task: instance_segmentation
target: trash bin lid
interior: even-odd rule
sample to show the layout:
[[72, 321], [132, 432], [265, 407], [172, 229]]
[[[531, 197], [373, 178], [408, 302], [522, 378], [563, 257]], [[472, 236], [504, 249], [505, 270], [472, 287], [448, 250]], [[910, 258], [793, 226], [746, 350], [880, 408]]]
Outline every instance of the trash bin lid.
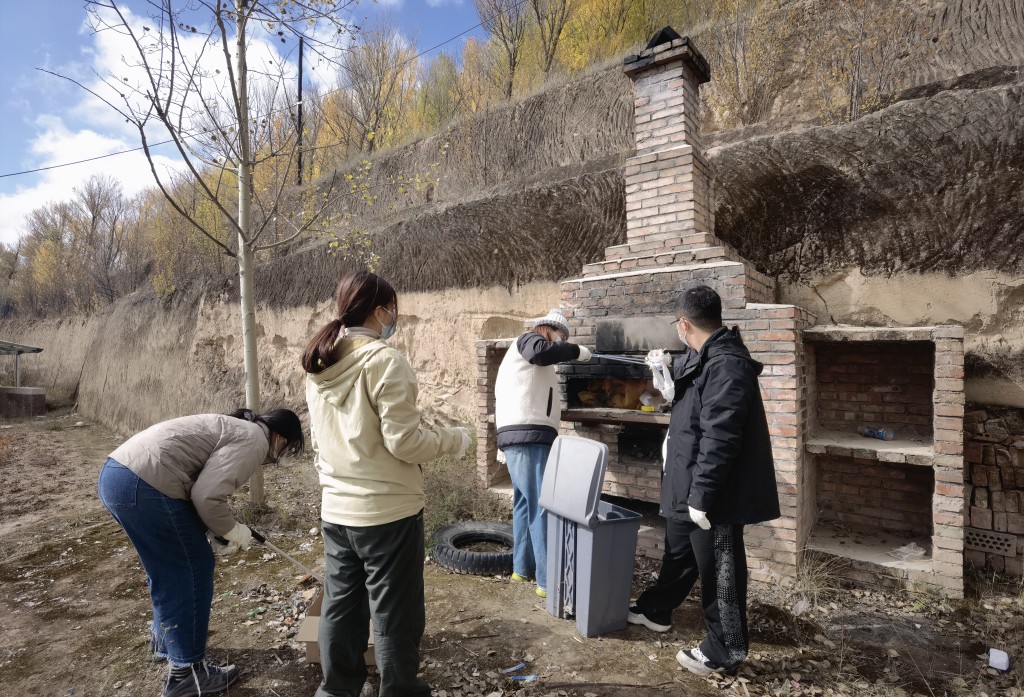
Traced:
[[608, 446], [595, 440], [571, 436], [559, 436], [554, 441], [547, 461], [540, 496], [540, 505], [549, 512], [591, 528], [598, 518], [598, 508], [608, 456]]

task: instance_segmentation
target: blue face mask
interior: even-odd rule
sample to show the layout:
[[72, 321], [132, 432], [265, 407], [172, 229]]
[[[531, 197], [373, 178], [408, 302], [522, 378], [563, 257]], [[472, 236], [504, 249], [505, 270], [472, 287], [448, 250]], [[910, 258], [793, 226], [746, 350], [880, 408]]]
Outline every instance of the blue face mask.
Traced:
[[382, 325], [381, 332], [381, 339], [386, 340], [393, 336], [397, 329], [397, 312], [392, 311], [392, 323], [386, 325]]

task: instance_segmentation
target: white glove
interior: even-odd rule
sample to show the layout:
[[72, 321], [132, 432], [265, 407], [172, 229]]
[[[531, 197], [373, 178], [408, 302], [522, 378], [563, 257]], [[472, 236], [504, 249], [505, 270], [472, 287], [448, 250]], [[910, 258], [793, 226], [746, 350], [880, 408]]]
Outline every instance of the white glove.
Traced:
[[705, 512], [696, 509], [692, 507], [689, 507], [689, 515], [692, 521], [704, 530], [710, 530], [711, 524]]
[[459, 449], [455, 455], [455, 459], [462, 459], [466, 454], [471, 444], [470, 430], [466, 427], [456, 427], [455, 430], [458, 431], [461, 437], [461, 443]]
[[669, 368], [671, 367], [671, 356], [667, 351], [660, 349], [656, 349], [648, 352], [647, 356], [645, 358], [645, 363], [653, 369], [659, 364]]
[[591, 350], [584, 346], [580, 345], [579, 348], [580, 353], [578, 358], [575, 360], [582, 362], [587, 362], [592, 358], [592, 354]]
[[239, 549], [246, 550], [252, 545], [253, 538], [252, 533], [249, 527], [240, 523], [236, 523], [232, 530], [222, 536], [230, 543], [235, 543]]
[[207, 537], [212, 549], [214, 553], [220, 556], [226, 556], [238, 551], [239, 547], [237, 543], [231, 542], [224, 543], [217, 539], [217, 536], [208, 530]]
[[660, 392], [665, 400], [670, 404], [674, 403], [675, 387], [671, 371], [672, 358], [668, 352], [660, 349], [656, 349], [649, 352], [645, 358], [645, 362], [652, 371], [654, 387]]

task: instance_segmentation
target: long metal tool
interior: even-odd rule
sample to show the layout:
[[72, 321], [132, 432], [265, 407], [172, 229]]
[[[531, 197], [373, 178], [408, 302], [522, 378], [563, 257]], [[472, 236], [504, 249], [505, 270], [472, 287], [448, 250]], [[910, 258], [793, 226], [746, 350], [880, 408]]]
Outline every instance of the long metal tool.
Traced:
[[271, 550], [289, 561], [294, 565], [317, 580], [323, 585], [324, 581], [322, 577], [311, 569], [303, 564], [293, 557], [279, 548], [275, 545], [267, 540], [265, 537], [252, 529], [253, 538]]
[[642, 358], [638, 358], [604, 354], [593, 353], [592, 358], [598, 358], [636, 365], [646, 365], [646, 361]]
[[[267, 540], [263, 535], [250, 528], [253, 538], [258, 542], [289, 561], [295, 566], [309, 575], [318, 581], [323, 585], [324, 581], [321, 576], [305, 565]], [[223, 537], [217, 536], [217, 541], [223, 544], [229, 544], [229, 541]]]

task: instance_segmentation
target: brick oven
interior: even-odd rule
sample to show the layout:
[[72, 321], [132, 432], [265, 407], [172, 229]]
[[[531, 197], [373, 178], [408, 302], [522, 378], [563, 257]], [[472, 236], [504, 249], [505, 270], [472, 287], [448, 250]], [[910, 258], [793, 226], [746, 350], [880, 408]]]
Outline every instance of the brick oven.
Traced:
[[[761, 581], [793, 579], [807, 551], [845, 558], [851, 573], [864, 580], [931, 584], [954, 596], [963, 594], [963, 329], [958, 327], [904, 328], [822, 327], [801, 307], [777, 303], [775, 283], [713, 234], [712, 175], [703, 154], [698, 121], [699, 85], [710, 80], [708, 64], [689, 40], [663, 29], [642, 53], [625, 58], [625, 70], [635, 83], [636, 154], [625, 163], [626, 243], [607, 248], [604, 260], [585, 265], [580, 276], [561, 283], [561, 303], [576, 341], [599, 353], [641, 357], [652, 348], [682, 349], [670, 324], [679, 291], [696, 282], [712, 286], [722, 297], [725, 324], [738, 327], [754, 357], [765, 365], [761, 387], [770, 426], [783, 517], [747, 530], [750, 576]], [[611, 450], [604, 493], [635, 501], [658, 502], [661, 473], [660, 447], [668, 422], [668, 413], [642, 411], [637, 400], [651, 374], [642, 368], [596, 359], [588, 363], [562, 365], [563, 433], [601, 440]], [[492, 387], [501, 359], [513, 339], [477, 341], [479, 410], [478, 431], [478, 474], [485, 487], [508, 478], [497, 457]], [[660, 559], [663, 531], [653, 525], [641, 531], [641, 553]], [[896, 440], [882, 441], [860, 436], [861, 425], [886, 426], [896, 432]], [[924, 555], [902, 560], [889, 553], [913, 542]]]

